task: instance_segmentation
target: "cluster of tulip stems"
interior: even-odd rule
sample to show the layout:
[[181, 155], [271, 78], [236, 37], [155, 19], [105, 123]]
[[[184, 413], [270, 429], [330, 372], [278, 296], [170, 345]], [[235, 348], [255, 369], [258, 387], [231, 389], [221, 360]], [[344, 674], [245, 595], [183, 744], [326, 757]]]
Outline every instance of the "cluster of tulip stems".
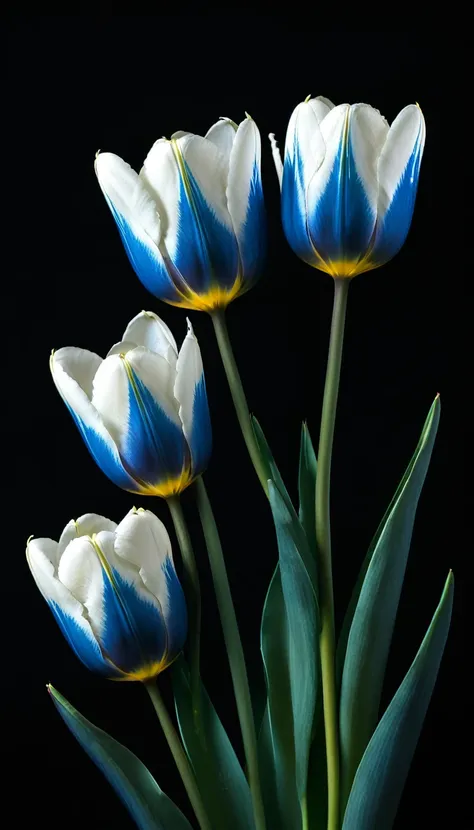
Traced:
[[[286, 240], [299, 258], [334, 279], [334, 304], [317, 456], [306, 425], [302, 427], [297, 506], [292, 503], [259, 423], [250, 415], [225, 322], [226, 305], [251, 288], [262, 271], [265, 252], [265, 214], [260, 168], [261, 143], [257, 125], [249, 115], [239, 124], [222, 117], [203, 137], [181, 131], [154, 143], [139, 174], [115, 154], [99, 152], [95, 160], [96, 175], [135, 273], [151, 294], [165, 303], [210, 314], [245, 445], [269, 503], [276, 531], [278, 558], [263, 609], [260, 641], [267, 694], [263, 718], [257, 723], [219, 534], [203, 478], [212, 450], [211, 424], [200, 348], [190, 322], [180, 350], [169, 327], [153, 311], [136, 314], [105, 358], [83, 348], [65, 347], [51, 353], [51, 376], [93, 459], [111, 482], [135, 496], [159, 496], [168, 504], [181, 555], [180, 584], [166, 526], [148, 509], [134, 507], [119, 523], [91, 512], [67, 523], [59, 541], [30, 537], [26, 557], [35, 580], [72, 649], [87, 668], [111, 680], [141, 681], [150, 695], [200, 830], [390, 830], [393, 822], [439, 668], [449, 628], [454, 582], [450, 572], [435, 614], [409, 670], [385, 711], [380, 713], [381, 692], [420, 492], [427, 472], [439, 418], [439, 397], [432, 405], [413, 456], [372, 541], [336, 643], [331, 555], [330, 502], [331, 459], [348, 292], [352, 277], [386, 264], [403, 245], [411, 223], [425, 137], [425, 122], [419, 105], [407, 105], [390, 126], [376, 109], [364, 104], [334, 106], [326, 97], [308, 98], [295, 108], [288, 126], [283, 161], [273, 134], [270, 141], [281, 188], [281, 217]], [[189, 830], [192, 826], [134, 754], [83, 717], [55, 688], [47, 687], [64, 721], [116, 790], [139, 828]], [[233, 684], [245, 758], [242, 766], [204, 687], [200, 671], [201, 607], [199, 576], [179, 495], [190, 485], [194, 490], [205, 539]], [[176, 716], [165, 708], [156, 678], [170, 666]]]

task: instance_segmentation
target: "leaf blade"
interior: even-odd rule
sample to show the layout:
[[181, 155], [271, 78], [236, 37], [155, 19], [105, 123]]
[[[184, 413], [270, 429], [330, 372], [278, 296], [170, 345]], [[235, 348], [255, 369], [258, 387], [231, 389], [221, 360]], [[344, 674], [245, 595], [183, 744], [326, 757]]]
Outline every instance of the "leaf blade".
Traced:
[[83, 717], [57, 690], [49, 686], [49, 691], [55, 706], [63, 720], [84, 750], [103, 773], [129, 811], [140, 830], [192, 830], [191, 825], [178, 808], [161, 789], [144, 764], [127, 748]]
[[229, 830], [252, 830], [254, 826], [253, 812], [250, 791], [246, 778], [225, 730], [203, 685], [201, 687], [201, 708], [203, 728], [203, 736], [198, 735], [195, 728], [191, 691], [189, 679], [189, 671], [183, 658], [179, 658], [172, 667], [172, 680], [178, 723], [185, 748], [193, 769], [207, 811], [214, 827], [225, 827]]
[[348, 613], [353, 609], [353, 616], [346, 628], [347, 636], [340, 690], [340, 735], [343, 807], [346, 802], [357, 767], [376, 726], [385, 669], [404, 577], [418, 501], [428, 468], [439, 422], [440, 400], [436, 398], [430, 410], [416, 450], [369, 550], [370, 556], [366, 557], [356, 589], [360, 586], [360, 593], [354, 597]]
[[450, 571], [440, 601], [416, 657], [373, 734], [356, 773], [344, 816], [343, 830], [391, 830], [405, 782], [437, 677], [449, 631], [453, 602], [454, 579]]
[[300, 803], [306, 795], [309, 759], [319, 680], [318, 650], [319, 638], [319, 616], [314, 586], [299, 552], [293, 531], [293, 520], [283, 498], [271, 480], [269, 486], [269, 495], [278, 540], [281, 583], [288, 628], [287, 658], [289, 669], [289, 674], [293, 720], [296, 784]]

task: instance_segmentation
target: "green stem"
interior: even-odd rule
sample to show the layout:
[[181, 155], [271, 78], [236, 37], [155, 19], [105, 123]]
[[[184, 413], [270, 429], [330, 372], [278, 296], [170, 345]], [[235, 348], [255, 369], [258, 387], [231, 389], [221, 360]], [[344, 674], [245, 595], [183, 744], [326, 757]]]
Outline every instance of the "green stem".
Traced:
[[260, 451], [256, 440], [244, 391], [230, 340], [225, 317], [225, 311], [217, 308], [211, 315], [218, 345], [241, 430], [251, 459], [265, 493], [268, 495], [267, 475], [261, 457]]
[[300, 803], [301, 808], [302, 822], [302, 830], [309, 830], [309, 819], [307, 799], [306, 792], [304, 796], [301, 800], [301, 805]]
[[259, 776], [256, 734], [249, 686], [243, 650], [225, 564], [224, 557], [214, 516], [203, 479], [199, 477], [195, 483], [198, 509], [207, 547], [213, 581], [230, 668], [243, 741], [254, 813], [256, 830], [265, 830], [266, 825]]
[[143, 683], [150, 697], [184, 785], [201, 830], [212, 830], [211, 825], [206, 813], [196, 781], [195, 777], [181, 742], [165, 706], [156, 682], [152, 679]]
[[316, 482], [316, 536], [318, 559], [320, 615], [321, 619], [320, 650], [327, 765], [328, 795], [328, 830], [337, 830], [339, 819], [339, 757], [338, 718], [335, 673], [335, 642], [333, 585], [331, 555], [330, 508], [330, 481], [332, 450], [339, 384], [349, 280], [335, 279], [335, 291], [329, 350], [322, 411], [318, 457], [318, 472]]
[[182, 557], [184, 572], [184, 585], [189, 617], [189, 648], [191, 683], [191, 690], [193, 705], [193, 711], [196, 728], [199, 732], [200, 714], [201, 708], [200, 704], [201, 694], [200, 669], [201, 602], [201, 595], [199, 577], [195, 558], [179, 496], [171, 496], [166, 499], [170, 511]]

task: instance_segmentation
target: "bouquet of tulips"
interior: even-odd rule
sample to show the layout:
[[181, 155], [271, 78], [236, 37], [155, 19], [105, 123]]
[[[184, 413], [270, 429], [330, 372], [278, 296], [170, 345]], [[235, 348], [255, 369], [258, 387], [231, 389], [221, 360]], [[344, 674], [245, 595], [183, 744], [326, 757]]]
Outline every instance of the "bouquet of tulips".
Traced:
[[[306, 425], [302, 427], [297, 504], [292, 502], [259, 422], [250, 415], [226, 326], [225, 307], [253, 286], [261, 273], [265, 252], [266, 225], [260, 168], [261, 142], [257, 124], [248, 116], [239, 124], [222, 117], [203, 137], [182, 131], [154, 143], [139, 174], [115, 154], [99, 152], [95, 161], [96, 176], [116, 223], [133, 270], [152, 295], [166, 303], [210, 314], [242, 434], [273, 518], [276, 533], [275, 568], [264, 604], [261, 627], [261, 650], [266, 686], [264, 716], [257, 721], [219, 533], [203, 477], [212, 453], [211, 421], [200, 349], [191, 325], [179, 350], [172, 332], [154, 310], [136, 314], [105, 358], [81, 348], [65, 347], [51, 353], [51, 376], [93, 459], [113, 484], [133, 494], [134, 501], [152, 495], [166, 500], [179, 544], [179, 563], [163, 523], [149, 509], [133, 507], [119, 523], [91, 512], [67, 523], [59, 541], [31, 537], [26, 547], [30, 570], [69, 644], [86, 667], [111, 680], [140, 681], [148, 691], [196, 819], [193, 826], [134, 754], [85, 718], [52, 686], [47, 687], [62, 719], [117, 792], [141, 830], [363, 830], [391, 829], [437, 675], [449, 629], [453, 598], [453, 576], [449, 573], [439, 604], [407, 674], [382, 715], [380, 698], [420, 492], [428, 469], [440, 415], [439, 397], [434, 400], [412, 457], [369, 547], [340, 632], [336, 639], [331, 556], [330, 499], [331, 461], [348, 294], [352, 277], [387, 263], [403, 245], [411, 223], [425, 138], [424, 118], [418, 104], [405, 107], [390, 126], [378, 111], [365, 104], [335, 106], [321, 96], [297, 105], [288, 127], [283, 162], [273, 134], [269, 137], [280, 185], [283, 232], [296, 255], [334, 280], [334, 304], [317, 454]], [[242, 765], [204, 687], [200, 669], [201, 614], [200, 581], [180, 496], [188, 486], [195, 491], [230, 668], [245, 756]], [[169, 667], [176, 713], [167, 711], [160, 692], [160, 674]]]

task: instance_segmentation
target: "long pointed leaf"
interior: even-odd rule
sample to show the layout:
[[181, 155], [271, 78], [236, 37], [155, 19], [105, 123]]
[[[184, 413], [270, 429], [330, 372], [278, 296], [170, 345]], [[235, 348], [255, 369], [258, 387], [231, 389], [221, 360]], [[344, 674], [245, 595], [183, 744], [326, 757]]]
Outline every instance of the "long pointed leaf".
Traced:
[[160, 788], [151, 774], [142, 762], [133, 753], [102, 730], [95, 726], [85, 718], [53, 687], [49, 685], [48, 690], [57, 709], [65, 723], [89, 756], [103, 773], [129, 811], [140, 830], [192, 830], [191, 825], [178, 808]]
[[176, 710], [181, 735], [190, 761], [193, 768], [201, 795], [212, 824], [217, 830], [224, 827], [228, 830], [253, 830], [254, 824], [250, 790], [241, 766], [224, 728], [203, 686], [201, 686], [201, 694], [203, 735], [196, 732], [189, 678], [189, 672], [183, 657], [172, 666], [172, 679]]
[[340, 734], [343, 804], [347, 798], [357, 767], [377, 724], [379, 705], [386, 665], [407, 562], [417, 505], [430, 460], [439, 420], [440, 403], [437, 397], [431, 408], [415, 454], [379, 531], [354, 610], [346, 647], [340, 694]]
[[256, 418], [252, 416], [252, 423], [261, 455], [267, 469], [268, 475], [268, 479], [273, 482], [283, 500], [291, 519], [291, 531], [296, 545], [312, 581], [317, 596], [317, 589], [316, 566], [315, 559], [310, 549], [310, 545], [306, 536], [305, 530], [295, 509], [292, 502], [262, 430]]
[[269, 827], [273, 830], [298, 830], [301, 823], [301, 814], [296, 782], [294, 730], [289, 662], [286, 658], [289, 650], [289, 630], [281, 581], [280, 566], [277, 565], [269, 587], [262, 615], [261, 636], [261, 648], [264, 665], [268, 696], [266, 708], [259, 736], [259, 757], [262, 789], [265, 803], [265, 811]]
[[269, 494], [278, 540], [281, 583], [288, 628], [287, 653], [280, 656], [288, 662], [293, 720], [296, 784], [300, 802], [306, 795], [309, 758], [319, 679], [318, 665], [319, 619], [317, 603], [314, 587], [294, 539], [292, 517], [286, 506], [283, 498], [271, 480], [269, 486]]
[[299, 468], [298, 487], [300, 504], [299, 509], [299, 518], [306, 535], [310, 549], [314, 557], [316, 556], [315, 511], [315, 501], [316, 479], [317, 466], [316, 457], [307, 425], [303, 422], [301, 436]]
[[439, 604], [419, 650], [408, 672], [383, 716], [369, 743], [356, 773], [344, 817], [343, 830], [391, 830], [406, 779], [437, 677], [449, 630], [453, 603], [454, 579], [450, 572]]

